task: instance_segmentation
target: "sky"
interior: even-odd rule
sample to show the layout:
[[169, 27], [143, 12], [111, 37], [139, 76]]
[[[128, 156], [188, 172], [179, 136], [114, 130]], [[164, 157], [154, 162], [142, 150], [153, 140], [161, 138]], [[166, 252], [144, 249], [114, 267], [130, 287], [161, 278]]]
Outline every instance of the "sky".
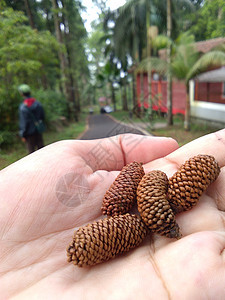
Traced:
[[[87, 11], [86, 13], [82, 13], [82, 18], [87, 21], [85, 21], [85, 26], [87, 31], [90, 32], [91, 32], [91, 22], [97, 19], [98, 17], [98, 11], [96, 7], [92, 2], [92, 0], [82, 0], [82, 4], [87, 7]], [[126, 0], [108, 0], [107, 2], [107, 6], [112, 10], [116, 9], [121, 6], [125, 4]]]

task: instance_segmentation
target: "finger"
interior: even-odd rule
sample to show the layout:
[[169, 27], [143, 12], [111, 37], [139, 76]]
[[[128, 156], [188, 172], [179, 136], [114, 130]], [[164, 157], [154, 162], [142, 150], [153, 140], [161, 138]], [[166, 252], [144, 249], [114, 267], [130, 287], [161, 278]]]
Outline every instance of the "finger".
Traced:
[[77, 141], [74, 145], [77, 155], [80, 155], [85, 163], [94, 171], [101, 169], [109, 171], [116, 170], [121, 170], [123, 166], [133, 161], [145, 163], [150, 161], [164, 156], [170, 153], [178, 148], [176, 141], [170, 138], [155, 137], [138, 135], [132, 134], [125, 134], [108, 138], [96, 140], [86, 141]]
[[211, 196], [214, 199], [218, 209], [222, 211], [225, 211], [225, 168], [222, 168], [219, 176], [216, 181], [211, 185], [209, 187], [207, 191], [207, 195]]

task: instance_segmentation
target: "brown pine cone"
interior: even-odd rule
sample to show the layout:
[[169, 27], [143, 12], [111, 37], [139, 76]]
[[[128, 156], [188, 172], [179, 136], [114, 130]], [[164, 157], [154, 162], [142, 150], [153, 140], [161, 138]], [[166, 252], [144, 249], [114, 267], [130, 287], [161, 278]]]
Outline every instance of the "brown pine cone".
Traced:
[[144, 175], [144, 171], [141, 163], [136, 162], [132, 162], [124, 167], [123, 168], [109, 189], [106, 193], [103, 200], [102, 207], [102, 211], [104, 215], [108, 215], [112, 216], [126, 213], [131, 209], [134, 204], [136, 200], [136, 193], [137, 187], [141, 179]]
[[216, 180], [220, 172], [220, 168], [214, 157], [209, 155], [198, 155], [186, 161], [174, 175], [169, 179], [168, 196], [169, 201], [171, 206], [175, 213], [188, 210], [197, 204], [199, 199], [202, 194], [212, 182]]
[[140, 214], [142, 219], [151, 231], [159, 234], [164, 235], [170, 238], [180, 238], [181, 234], [179, 230], [179, 226], [176, 222], [174, 214], [171, 208], [167, 199], [168, 178], [164, 172], [156, 170], [150, 172], [144, 176], [138, 186], [137, 191], [137, 198], [138, 210]]
[[142, 221], [138, 216], [129, 214], [110, 217], [95, 222], [86, 226], [79, 228], [74, 234], [73, 241], [69, 245], [67, 249], [68, 262], [72, 261], [74, 265], [78, 265], [80, 267], [94, 265], [110, 259], [139, 245], [143, 240], [147, 234], [147, 229]]

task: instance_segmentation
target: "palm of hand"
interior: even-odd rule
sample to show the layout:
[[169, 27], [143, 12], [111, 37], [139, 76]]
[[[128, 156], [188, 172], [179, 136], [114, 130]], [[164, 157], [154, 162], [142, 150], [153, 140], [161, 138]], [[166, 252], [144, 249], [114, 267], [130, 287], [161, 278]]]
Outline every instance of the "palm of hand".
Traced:
[[[69, 141], [56, 144], [40, 151], [2, 172], [3, 178], [15, 178], [15, 182], [11, 186], [11, 181], [6, 182], [6, 188], [1, 191], [1, 195], [7, 195], [8, 201], [1, 201], [0, 233], [1, 237], [1, 282], [0, 295], [4, 298], [14, 296], [23, 298], [35, 296], [42, 298], [57, 298], [124, 299], [148, 299], [224, 299], [225, 263], [224, 249], [225, 245], [225, 211], [224, 187], [225, 175], [224, 170], [225, 158], [223, 154], [225, 131], [196, 140], [162, 159], [156, 159], [167, 154], [177, 147], [172, 141], [157, 140], [141, 141], [132, 152], [128, 152], [132, 142], [126, 143], [126, 136], [116, 142], [118, 147], [111, 149], [110, 140], [102, 145], [108, 154], [110, 149], [116, 159], [96, 161], [94, 155], [86, 150], [96, 148], [96, 142], [79, 142]], [[100, 208], [102, 199], [106, 190], [119, 171], [104, 171], [104, 169], [120, 170], [126, 160], [126, 163], [136, 160], [145, 162], [152, 161], [144, 166], [146, 170], [159, 169], [171, 176], [180, 164], [189, 157], [200, 153], [213, 154], [221, 166], [221, 173], [217, 181], [209, 188], [195, 208], [190, 211], [178, 215], [177, 220], [184, 237], [177, 241], [157, 236], [148, 236], [141, 246], [113, 260], [88, 268], [79, 268], [67, 263], [65, 250], [66, 246], [71, 240], [75, 228], [97, 219], [101, 214]], [[50, 153], [54, 159], [49, 159]]]

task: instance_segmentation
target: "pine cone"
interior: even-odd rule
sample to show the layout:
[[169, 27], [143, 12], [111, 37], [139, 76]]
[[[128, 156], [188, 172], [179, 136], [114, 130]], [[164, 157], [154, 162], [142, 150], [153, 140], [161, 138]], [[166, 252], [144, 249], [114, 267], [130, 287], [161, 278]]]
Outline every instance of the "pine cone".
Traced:
[[176, 222], [174, 214], [171, 208], [167, 199], [168, 178], [164, 172], [156, 170], [150, 172], [143, 177], [137, 189], [137, 198], [138, 210], [140, 214], [142, 219], [151, 231], [159, 234], [164, 235], [170, 238], [180, 238], [181, 234], [179, 230], [179, 226]]
[[80, 228], [74, 233], [73, 241], [69, 245], [67, 249], [68, 262], [72, 261], [74, 265], [78, 265], [80, 267], [94, 265], [110, 259], [139, 245], [143, 240], [147, 234], [147, 229], [141, 219], [135, 215], [126, 214], [113, 217], [109, 217]]
[[169, 179], [168, 196], [169, 201], [171, 206], [175, 213], [188, 210], [197, 204], [199, 199], [202, 194], [212, 182], [216, 180], [220, 172], [220, 168], [214, 157], [209, 155], [198, 155], [186, 161], [174, 175]]
[[106, 193], [103, 200], [102, 207], [102, 211], [104, 215], [110, 215], [112, 216], [126, 213], [131, 209], [134, 204], [136, 200], [136, 192], [138, 184], [144, 175], [144, 171], [141, 163], [133, 162], [123, 167], [123, 168], [109, 189]]

